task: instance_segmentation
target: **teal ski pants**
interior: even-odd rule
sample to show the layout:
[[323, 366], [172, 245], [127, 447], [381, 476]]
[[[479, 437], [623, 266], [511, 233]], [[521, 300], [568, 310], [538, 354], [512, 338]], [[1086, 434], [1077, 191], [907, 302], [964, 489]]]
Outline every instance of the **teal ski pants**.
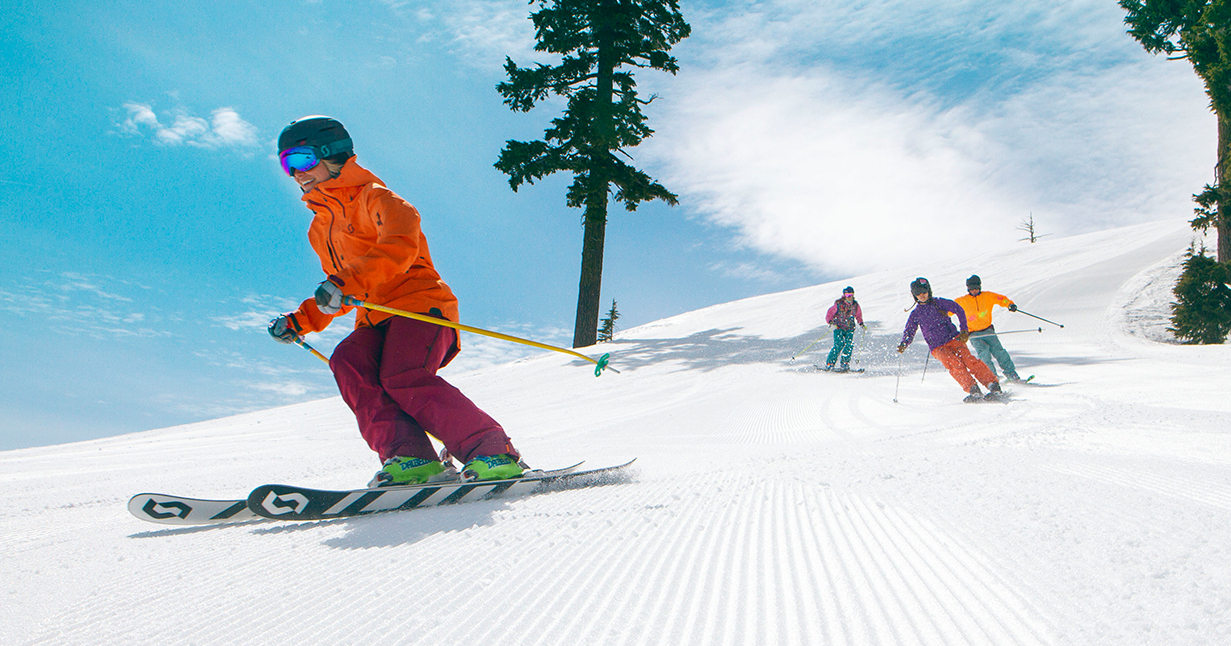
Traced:
[[993, 357], [1007, 378], [1014, 380], [1019, 379], [1014, 363], [994, 332], [979, 332], [971, 334], [969, 341], [978, 356], [998, 378], [996, 367], [993, 363]]
[[853, 350], [853, 340], [854, 330], [835, 329], [833, 334], [834, 336], [834, 342], [833, 347], [829, 353], [826, 362], [826, 367], [833, 367], [841, 353], [841, 368], [848, 368], [850, 363]]

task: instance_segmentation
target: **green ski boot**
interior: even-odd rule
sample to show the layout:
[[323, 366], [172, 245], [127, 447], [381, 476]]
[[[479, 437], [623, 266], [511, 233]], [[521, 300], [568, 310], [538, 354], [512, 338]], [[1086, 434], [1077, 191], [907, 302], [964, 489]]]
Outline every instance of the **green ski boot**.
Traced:
[[446, 468], [439, 460], [427, 460], [415, 457], [401, 457], [395, 456], [385, 461], [382, 468], [369, 483], [367, 487], [372, 488], [426, 483], [432, 481], [447, 479], [456, 479], [456, 472], [450, 468], [452, 474], [446, 473]]
[[493, 480], [515, 478], [521, 476], [524, 472], [523, 467], [507, 453], [493, 456], [476, 456], [464, 466], [463, 473], [463, 478], [469, 480]]

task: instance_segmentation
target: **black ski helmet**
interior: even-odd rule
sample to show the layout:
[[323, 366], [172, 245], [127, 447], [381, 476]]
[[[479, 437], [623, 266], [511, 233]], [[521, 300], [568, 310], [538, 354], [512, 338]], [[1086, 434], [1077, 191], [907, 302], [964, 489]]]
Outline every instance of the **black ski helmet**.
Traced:
[[850, 286], [848, 286], [843, 289], [842, 293], [845, 294], [854, 294], [854, 288]]
[[981, 278], [977, 275], [971, 275], [966, 281], [966, 286], [968, 290], [973, 289], [981, 289]]
[[920, 294], [927, 293], [930, 299], [932, 296], [932, 290], [930, 284], [926, 278], [920, 277], [911, 282], [910, 287], [912, 297], [916, 297]]
[[291, 148], [302, 146], [312, 147], [319, 159], [341, 162], [353, 156], [353, 142], [343, 125], [333, 118], [317, 115], [313, 115], [297, 119], [284, 128], [278, 139], [278, 150], [279, 154]]

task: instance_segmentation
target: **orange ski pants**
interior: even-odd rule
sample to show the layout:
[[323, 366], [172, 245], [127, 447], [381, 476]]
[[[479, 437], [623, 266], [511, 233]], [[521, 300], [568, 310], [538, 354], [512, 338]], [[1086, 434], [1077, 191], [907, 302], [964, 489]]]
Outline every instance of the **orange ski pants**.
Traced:
[[938, 359], [956, 381], [960, 384], [964, 391], [969, 392], [977, 380], [985, 386], [997, 381], [993, 372], [969, 350], [966, 344], [955, 338], [944, 345], [932, 350], [931, 355]]

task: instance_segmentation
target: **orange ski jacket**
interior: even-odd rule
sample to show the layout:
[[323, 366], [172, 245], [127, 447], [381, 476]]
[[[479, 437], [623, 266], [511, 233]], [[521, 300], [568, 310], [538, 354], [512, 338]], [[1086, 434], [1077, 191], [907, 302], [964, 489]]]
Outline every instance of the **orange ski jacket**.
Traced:
[[[458, 300], [433, 266], [425, 237], [420, 228], [420, 215], [415, 208], [383, 185], [382, 180], [357, 164], [353, 156], [344, 165], [339, 175], [319, 184], [301, 198], [315, 214], [308, 232], [310, 244], [320, 258], [324, 272], [333, 278], [345, 295], [376, 304], [423, 314], [440, 315], [452, 321], [459, 321]], [[289, 317], [300, 334], [324, 330], [335, 318], [355, 308], [345, 307], [335, 316], [324, 314], [317, 308], [314, 298], [308, 298]], [[356, 316], [356, 328], [375, 325], [393, 315], [360, 307]]]
[[1006, 308], [1014, 302], [1003, 295], [983, 290], [977, 297], [970, 294], [954, 299], [966, 313], [969, 330], [972, 333], [986, 329], [992, 326], [992, 306], [999, 305]]

